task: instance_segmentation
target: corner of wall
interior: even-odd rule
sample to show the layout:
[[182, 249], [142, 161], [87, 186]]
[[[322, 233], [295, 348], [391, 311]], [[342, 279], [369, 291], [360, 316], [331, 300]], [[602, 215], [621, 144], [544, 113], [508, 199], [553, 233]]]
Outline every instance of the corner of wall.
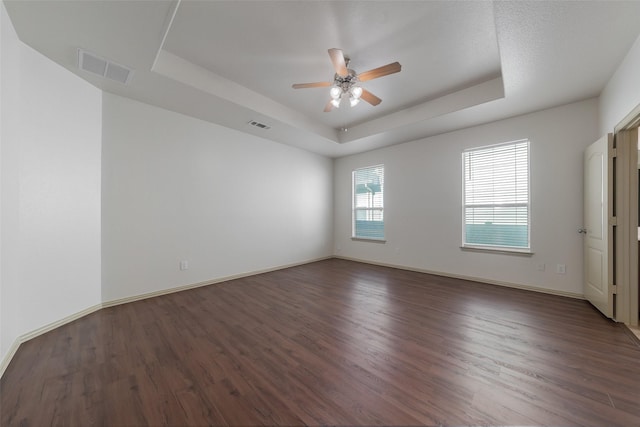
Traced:
[[100, 186], [100, 90], [28, 46], [21, 42], [2, 3], [0, 10], [1, 29], [0, 48], [0, 121], [0, 149], [2, 153], [0, 167], [0, 322], [0, 360], [5, 360], [23, 336], [100, 303], [100, 231], [99, 198]]
[[598, 107], [599, 113], [599, 127], [600, 135], [612, 132], [617, 124], [626, 117], [627, 114], [640, 104], [640, 92], [632, 89], [637, 87], [638, 83], [638, 75], [640, 75], [640, 35], [635, 41], [621, 63], [620, 63], [600, 94]]
[[[3, 2], [0, 2], [0, 159], [2, 159], [2, 143], [3, 139], [2, 132], [3, 127], [2, 101], [3, 97], [2, 72], [4, 62], [3, 61], [2, 54], [4, 26], [4, 16], [6, 13], [5, 7]], [[1, 362], [5, 354], [5, 350], [2, 344], [3, 342], [3, 320], [2, 311], [3, 300], [2, 296], [3, 292], [2, 267], [2, 248], [1, 237], [0, 238], [0, 377], [4, 370]], [[2, 199], [1, 195], [2, 183], [2, 167], [0, 161], [0, 236], [3, 236], [2, 229]]]

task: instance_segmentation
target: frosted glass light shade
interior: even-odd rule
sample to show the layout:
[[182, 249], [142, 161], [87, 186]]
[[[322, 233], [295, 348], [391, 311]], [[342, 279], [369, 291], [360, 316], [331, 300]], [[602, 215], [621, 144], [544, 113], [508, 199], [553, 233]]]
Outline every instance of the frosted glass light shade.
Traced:
[[351, 94], [354, 98], [358, 99], [361, 97], [363, 90], [361, 87], [355, 86], [351, 88]]

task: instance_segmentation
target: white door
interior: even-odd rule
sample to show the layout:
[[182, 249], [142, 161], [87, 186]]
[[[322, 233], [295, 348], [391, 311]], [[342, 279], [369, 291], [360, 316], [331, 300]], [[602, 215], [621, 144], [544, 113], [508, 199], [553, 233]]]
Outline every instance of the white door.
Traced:
[[611, 228], [609, 224], [609, 218], [611, 214], [612, 182], [610, 162], [613, 145], [613, 134], [608, 134], [589, 146], [584, 153], [584, 212], [585, 228], [581, 231], [585, 233], [584, 238], [584, 256], [585, 274], [584, 293], [586, 298], [607, 317], [613, 318], [613, 308], [612, 263], [610, 259], [612, 252]]

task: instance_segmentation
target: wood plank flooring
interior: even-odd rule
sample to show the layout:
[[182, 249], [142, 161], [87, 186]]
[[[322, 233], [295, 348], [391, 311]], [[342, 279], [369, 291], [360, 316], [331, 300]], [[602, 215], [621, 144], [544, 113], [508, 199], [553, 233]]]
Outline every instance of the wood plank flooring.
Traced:
[[333, 259], [105, 309], [22, 344], [0, 382], [0, 422], [1, 426], [94, 425], [458, 425], [640, 426], [640, 346], [622, 327], [604, 318], [584, 301]]

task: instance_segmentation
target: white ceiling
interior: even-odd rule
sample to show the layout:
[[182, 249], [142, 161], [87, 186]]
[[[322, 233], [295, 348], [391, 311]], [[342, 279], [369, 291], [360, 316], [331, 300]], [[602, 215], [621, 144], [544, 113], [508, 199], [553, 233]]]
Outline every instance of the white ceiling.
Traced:
[[[415, 1], [88, 1], [3, 1], [21, 40], [103, 90], [329, 156], [343, 156], [597, 96], [640, 33], [640, 1], [549, 2]], [[397, 61], [402, 64], [402, 72], [363, 83], [364, 87], [384, 100], [376, 108], [364, 102], [353, 108], [345, 106], [324, 114], [329, 88], [291, 89], [293, 83], [332, 81], [334, 72], [326, 49], [339, 47], [352, 60], [349, 67], [361, 72]], [[89, 74], [76, 66], [79, 47], [136, 70], [127, 86]], [[272, 127], [261, 131], [247, 124], [254, 119]]]

